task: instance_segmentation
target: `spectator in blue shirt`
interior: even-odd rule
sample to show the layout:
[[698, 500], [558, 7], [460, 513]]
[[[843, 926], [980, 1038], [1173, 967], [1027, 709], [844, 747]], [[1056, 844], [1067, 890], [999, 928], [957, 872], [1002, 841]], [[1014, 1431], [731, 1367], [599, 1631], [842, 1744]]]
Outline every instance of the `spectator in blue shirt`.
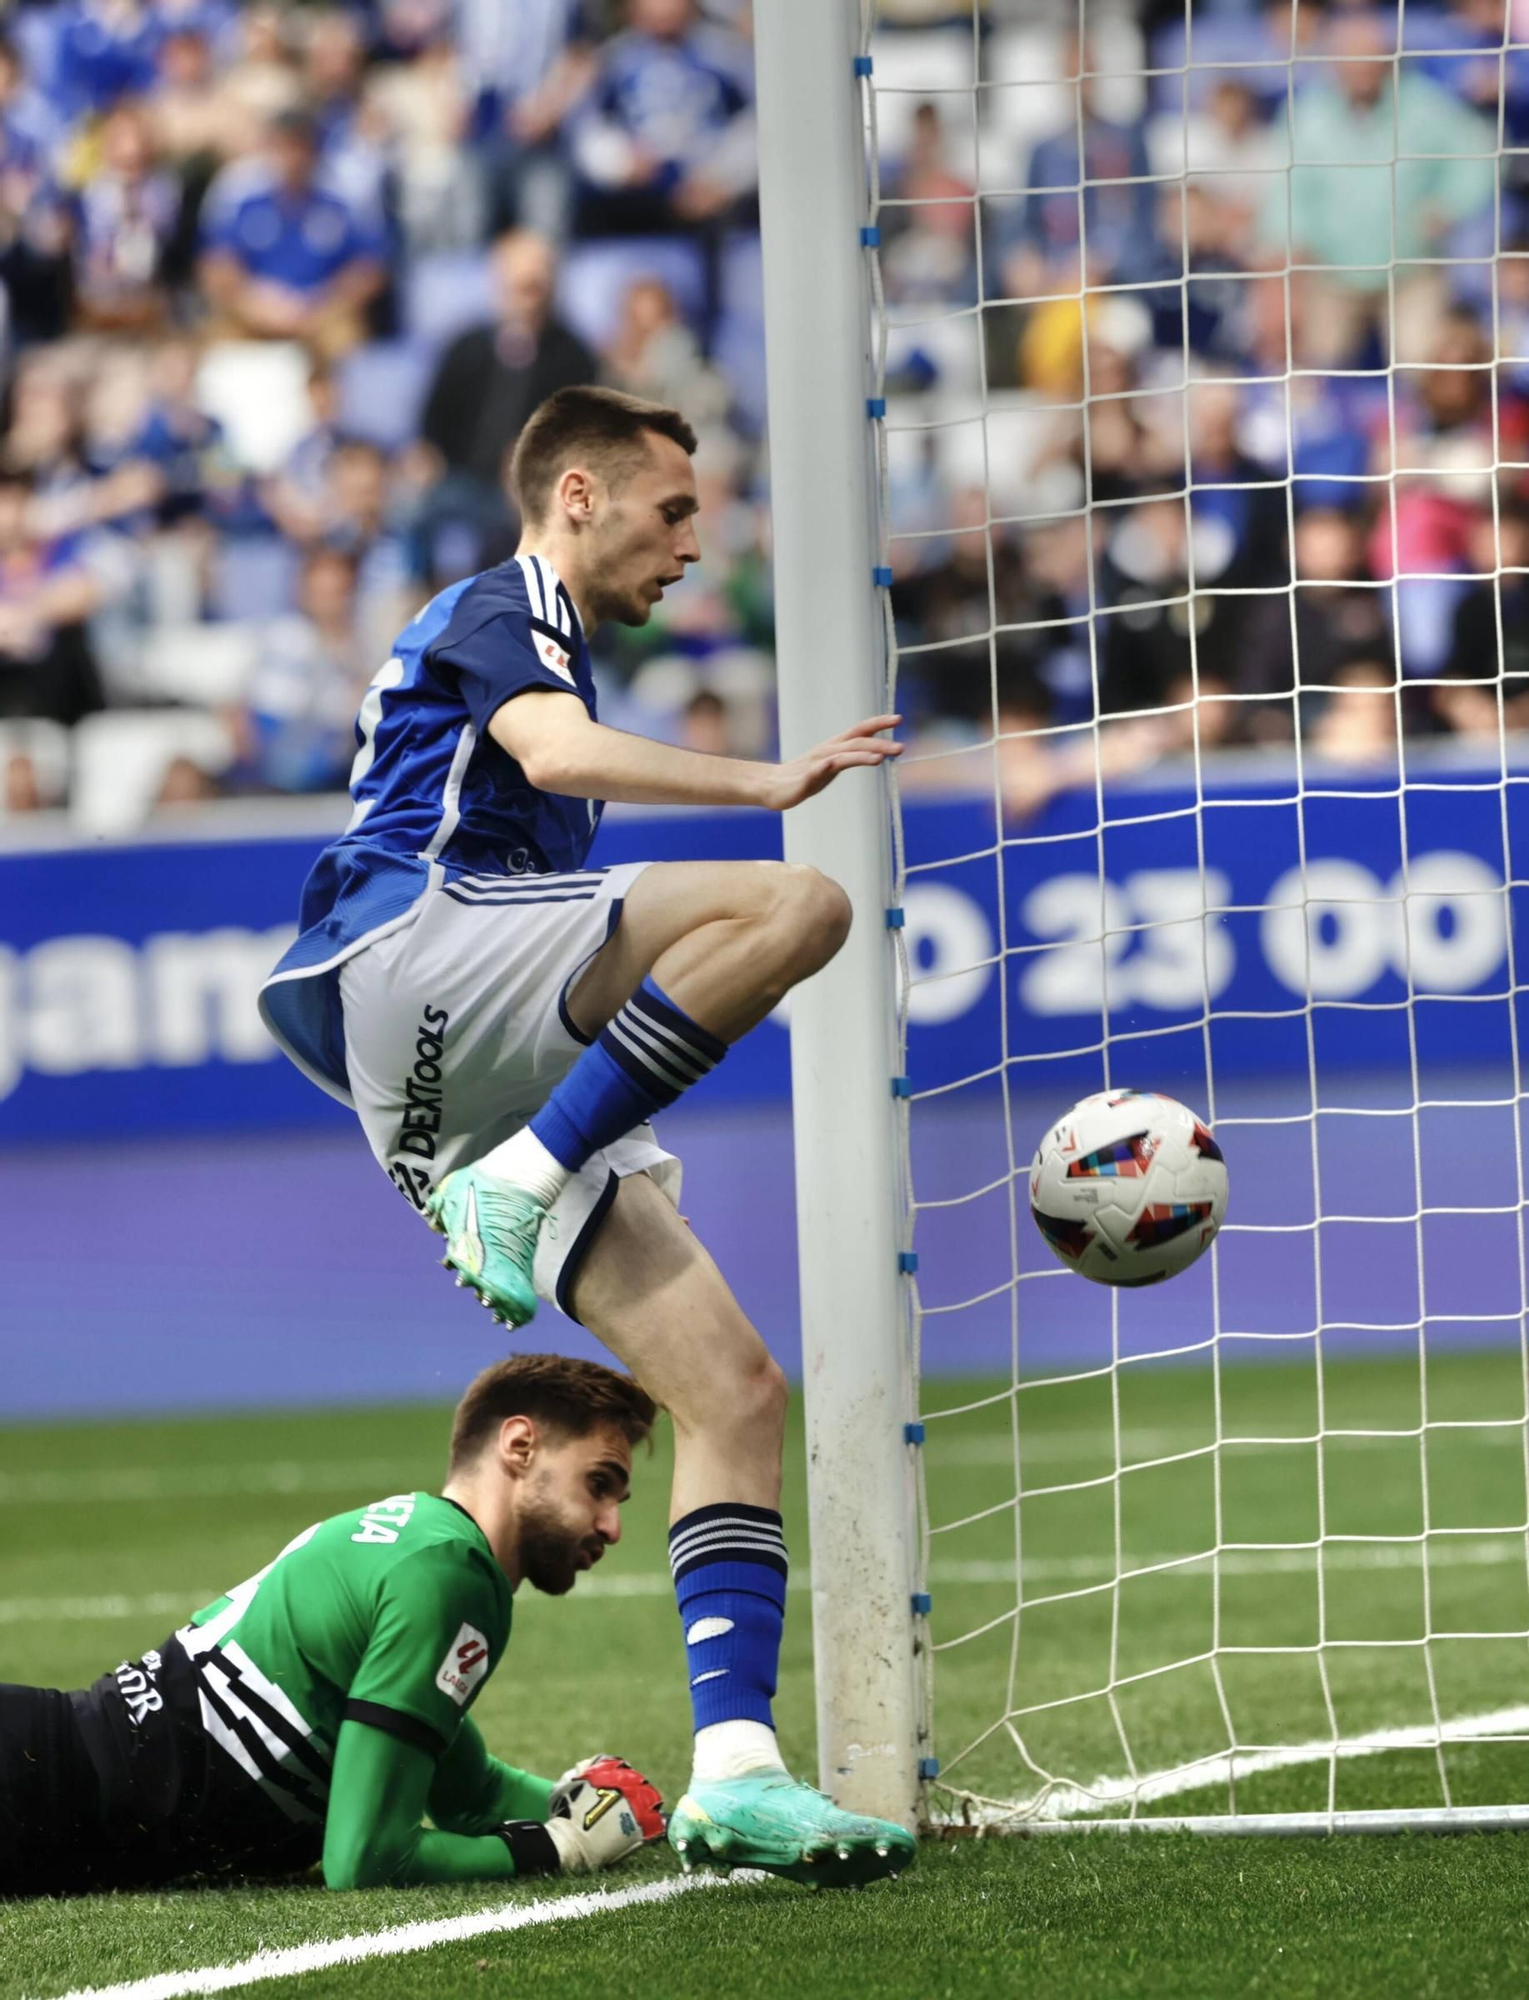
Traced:
[[273, 620], [263, 631], [243, 724], [243, 762], [248, 776], [260, 787], [289, 794], [334, 790], [344, 785], [354, 753], [354, 712], [375, 664], [359, 632], [357, 612], [357, 559], [351, 552], [321, 544], [305, 555], [299, 587], [299, 608]]
[[59, 10], [54, 24], [56, 35], [53, 87], [50, 93], [69, 115], [77, 117], [106, 109], [123, 96], [144, 94], [152, 85], [161, 30], [153, 8], [139, 0], [72, 0]]
[[628, 28], [599, 49], [595, 76], [585, 112], [574, 128], [575, 159], [583, 184], [576, 227], [587, 235], [661, 232], [722, 219], [752, 198], [758, 179], [751, 71], [747, 46], [737, 34], [699, 21], [693, 0], [628, 0]]
[[472, 118], [489, 184], [492, 225], [497, 231], [520, 225], [557, 242], [567, 235], [571, 201], [571, 175], [562, 136], [565, 122], [582, 99], [594, 75], [595, 30], [589, 0], [517, 0], [509, 7], [500, 0], [455, 0], [454, 35], [461, 74], [476, 94]]
[[264, 482], [260, 494], [267, 514], [288, 539], [305, 545], [323, 533], [331, 462], [344, 441], [338, 422], [339, 394], [334, 372], [320, 359], [310, 364], [307, 384], [310, 424], [274, 475]]
[[162, 340], [152, 359], [148, 398], [141, 423], [129, 445], [128, 457], [156, 468], [159, 478], [156, 519], [165, 526], [206, 517], [219, 526], [248, 525], [252, 503], [249, 475], [237, 464], [219, 421], [199, 407], [196, 394], [199, 351], [195, 340], [174, 332]]
[[1084, 262], [1091, 278], [1130, 281], [1157, 274], [1162, 258], [1156, 242], [1155, 189], [1141, 125], [1119, 125], [1098, 115], [1093, 76], [1087, 73], [1097, 58], [1074, 38], [1064, 50], [1064, 75], [1077, 78], [1081, 115], [1037, 143], [1029, 160], [1028, 188], [1017, 240], [1004, 245], [1006, 286], [1011, 296], [1025, 298], [1075, 288]]
[[209, 198], [201, 271], [202, 284], [227, 334], [303, 341], [328, 357], [344, 353], [364, 336], [364, 311], [385, 281], [381, 239], [375, 228], [316, 180], [318, 135], [307, 113], [292, 109], [271, 122], [268, 175], [242, 179], [219, 200], [216, 187]]

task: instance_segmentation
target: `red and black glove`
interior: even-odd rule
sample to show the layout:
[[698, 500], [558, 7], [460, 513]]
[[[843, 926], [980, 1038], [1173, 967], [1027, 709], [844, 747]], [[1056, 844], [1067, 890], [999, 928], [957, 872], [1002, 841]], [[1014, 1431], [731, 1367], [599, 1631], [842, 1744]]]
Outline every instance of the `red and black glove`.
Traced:
[[649, 1840], [662, 1837], [666, 1829], [662, 1798], [655, 1786], [627, 1762], [605, 1753], [585, 1759], [560, 1777], [552, 1793], [546, 1830], [557, 1847], [561, 1873], [588, 1872], [617, 1863]]

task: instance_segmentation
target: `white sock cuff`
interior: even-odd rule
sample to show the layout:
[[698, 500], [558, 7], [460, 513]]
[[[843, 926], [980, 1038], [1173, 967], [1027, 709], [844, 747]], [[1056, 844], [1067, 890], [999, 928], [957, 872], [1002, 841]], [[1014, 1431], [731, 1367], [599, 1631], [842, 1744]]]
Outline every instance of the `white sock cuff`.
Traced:
[[756, 1721], [740, 1719], [707, 1725], [695, 1733], [693, 1775], [695, 1782], [721, 1782], [759, 1770], [784, 1768], [774, 1730]]
[[484, 1172], [524, 1188], [549, 1208], [570, 1179], [569, 1170], [562, 1165], [528, 1126], [475, 1161]]

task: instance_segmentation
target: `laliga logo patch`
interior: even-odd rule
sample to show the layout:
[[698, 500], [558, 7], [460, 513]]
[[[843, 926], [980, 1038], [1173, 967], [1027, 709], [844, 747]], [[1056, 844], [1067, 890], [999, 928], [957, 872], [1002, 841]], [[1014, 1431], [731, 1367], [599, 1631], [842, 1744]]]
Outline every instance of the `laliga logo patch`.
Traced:
[[459, 1706], [465, 1706], [472, 1693], [485, 1677], [488, 1670], [489, 1649], [485, 1636], [465, 1621], [460, 1627], [435, 1677], [435, 1685]]
[[539, 639], [538, 648], [542, 661], [561, 677], [573, 684], [574, 677], [569, 664], [569, 653], [543, 634]]

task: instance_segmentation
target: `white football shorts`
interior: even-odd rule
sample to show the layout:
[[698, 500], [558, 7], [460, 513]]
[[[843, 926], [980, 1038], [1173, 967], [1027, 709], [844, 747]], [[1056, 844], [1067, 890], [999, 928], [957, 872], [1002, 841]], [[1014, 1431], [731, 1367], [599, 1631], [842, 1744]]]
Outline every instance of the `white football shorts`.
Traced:
[[[353, 1098], [369, 1145], [388, 1176], [418, 1211], [443, 1175], [479, 1157], [526, 1125], [587, 1045], [567, 1016], [567, 989], [616, 928], [626, 893], [647, 863], [632, 863], [605, 870], [542, 876], [452, 876], [424, 893], [413, 919], [362, 948], [339, 969], [348, 1071]], [[677, 1206], [682, 1168], [645, 1124], [595, 1155], [569, 1182], [542, 1226], [534, 1268], [537, 1293], [566, 1313], [572, 1281], [623, 1176], [646, 1172]]]

